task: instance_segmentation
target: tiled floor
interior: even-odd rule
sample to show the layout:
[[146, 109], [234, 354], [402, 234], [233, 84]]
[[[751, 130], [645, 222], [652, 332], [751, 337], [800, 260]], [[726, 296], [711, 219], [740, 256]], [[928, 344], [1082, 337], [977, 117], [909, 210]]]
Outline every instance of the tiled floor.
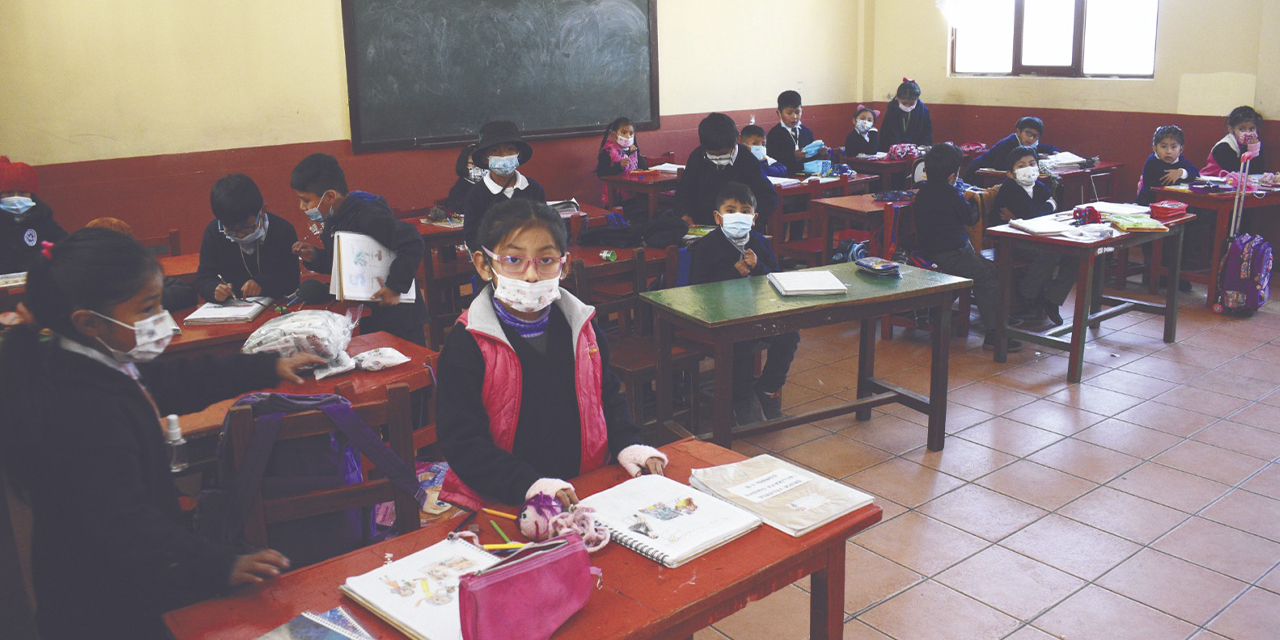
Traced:
[[[848, 416], [736, 442], [734, 448], [748, 455], [769, 451], [876, 495], [885, 515], [881, 523], [851, 539], [848, 546], [845, 639], [954, 640], [1069, 638], [1075, 640], [1280, 639], [1280, 358], [1280, 303], [1248, 319], [1212, 315], [1203, 306], [1203, 287], [1183, 297], [1177, 344], [1163, 344], [1160, 319], [1136, 313], [1109, 321], [1091, 335], [1083, 384], [1067, 385], [1065, 356], [1029, 346], [1003, 366], [994, 363], [976, 335], [953, 346], [947, 447], [940, 453], [925, 450], [924, 416], [892, 404], [863, 424]], [[789, 410], [806, 410], [853, 394], [858, 328], [844, 324], [806, 332], [783, 401]], [[753, 604], [695, 636], [700, 640], [799, 640], [808, 636], [807, 579]], [[877, 374], [909, 388], [927, 391], [928, 334], [899, 332], [894, 340], [877, 346]]]

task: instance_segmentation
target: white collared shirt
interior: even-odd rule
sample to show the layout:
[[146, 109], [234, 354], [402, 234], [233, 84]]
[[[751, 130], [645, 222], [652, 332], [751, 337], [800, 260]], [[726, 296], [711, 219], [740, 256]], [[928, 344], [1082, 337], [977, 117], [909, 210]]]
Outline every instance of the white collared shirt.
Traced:
[[493, 180], [492, 173], [486, 173], [483, 179], [485, 186], [491, 193], [495, 195], [502, 191], [507, 198], [512, 198], [516, 190], [522, 190], [528, 187], [529, 183], [527, 178], [517, 171], [516, 174], [516, 180], [513, 187], [503, 187]]
[[796, 149], [797, 150], [801, 149], [800, 142], [800, 130], [801, 123], [798, 121], [794, 127], [789, 127], [784, 123], [780, 122], [784, 129], [788, 132], [792, 139]]
[[57, 336], [58, 346], [67, 351], [82, 355], [123, 373], [133, 379], [138, 380], [140, 375], [134, 363], [120, 363], [104, 353], [63, 336]]

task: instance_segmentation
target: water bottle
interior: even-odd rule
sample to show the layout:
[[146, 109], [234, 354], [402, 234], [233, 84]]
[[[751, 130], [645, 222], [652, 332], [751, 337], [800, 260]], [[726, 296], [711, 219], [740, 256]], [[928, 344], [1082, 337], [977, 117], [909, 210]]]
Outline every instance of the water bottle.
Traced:
[[187, 454], [185, 447], [186, 441], [183, 436], [180, 428], [178, 415], [171, 414], [165, 417], [165, 431], [170, 457], [170, 470], [174, 473], [178, 473], [188, 468]]

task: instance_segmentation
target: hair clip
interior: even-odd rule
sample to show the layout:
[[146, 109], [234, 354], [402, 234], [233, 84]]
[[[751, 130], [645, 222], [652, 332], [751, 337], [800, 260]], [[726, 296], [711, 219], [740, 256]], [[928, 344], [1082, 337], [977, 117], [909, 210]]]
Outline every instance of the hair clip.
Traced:
[[913, 83], [915, 82], [914, 80], [904, 76], [902, 79], [903, 82], [909, 82]]
[[871, 112], [875, 118], [880, 118], [880, 111], [869, 107], [865, 105], [860, 103], [855, 109], [855, 113], [858, 113], [864, 110]]
[[47, 241], [41, 241], [41, 254], [47, 259], [52, 260], [51, 250], [55, 243]]

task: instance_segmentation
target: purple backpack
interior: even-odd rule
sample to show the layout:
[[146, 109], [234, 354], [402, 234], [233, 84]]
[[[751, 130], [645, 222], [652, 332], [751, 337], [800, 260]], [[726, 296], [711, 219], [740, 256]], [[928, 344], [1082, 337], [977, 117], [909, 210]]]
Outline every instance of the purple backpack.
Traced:
[[1247, 314], [1254, 312], [1267, 303], [1269, 296], [1269, 283], [1273, 261], [1271, 245], [1260, 236], [1244, 233], [1234, 238], [1229, 245], [1220, 270], [1219, 299], [1214, 306], [1214, 311]]
[[[231, 450], [231, 439], [226, 420], [220, 436], [214, 487], [201, 492], [195, 524], [199, 534], [222, 544], [243, 546], [243, 526], [259, 487], [266, 498], [285, 497], [364, 482], [361, 453], [370, 459], [397, 488], [410, 492], [421, 502], [426, 498], [412, 467], [396, 455], [368, 425], [357, 415], [346, 398], [332, 394], [303, 395], [254, 392], [236, 401], [232, 407], [250, 406], [256, 420], [249, 447], [237, 473]], [[372, 507], [353, 509], [267, 525], [270, 546], [288, 557], [295, 568], [354, 550], [376, 540]], [[322, 411], [332, 420], [339, 431], [275, 443], [283, 416], [314, 410]]]

